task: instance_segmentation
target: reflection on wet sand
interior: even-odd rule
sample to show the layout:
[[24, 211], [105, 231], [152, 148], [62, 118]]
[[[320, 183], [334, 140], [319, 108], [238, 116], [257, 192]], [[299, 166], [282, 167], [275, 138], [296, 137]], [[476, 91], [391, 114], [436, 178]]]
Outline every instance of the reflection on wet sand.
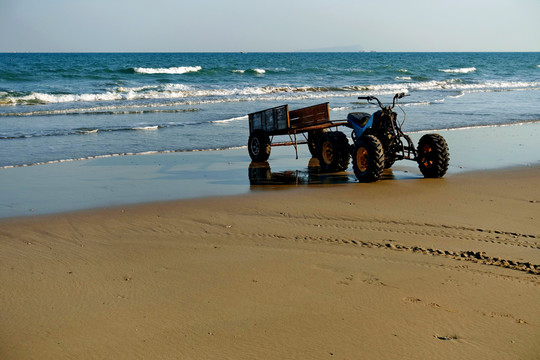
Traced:
[[[309, 160], [308, 167], [300, 170], [287, 170], [272, 172], [269, 162], [251, 162], [248, 169], [248, 175], [251, 186], [286, 185], [295, 185], [293, 186], [306, 185], [339, 184], [348, 183], [357, 183], [358, 181], [352, 171], [346, 171], [334, 173], [328, 173], [322, 172], [317, 158], [314, 157]], [[401, 175], [396, 174], [390, 169], [385, 169], [380, 180], [385, 180], [419, 178], [406, 171]]]
[[332, 184], [354, 182], [354, 176], [346, 172], [332, 173], [321, 173], [318, 158], [311, 158], [306, 169], [300, 170], [289, 170], [272, 172], [268, 162], [251, 162], [248, 169], [248, 173], [250, 185], [303, 185], [326, 184]]

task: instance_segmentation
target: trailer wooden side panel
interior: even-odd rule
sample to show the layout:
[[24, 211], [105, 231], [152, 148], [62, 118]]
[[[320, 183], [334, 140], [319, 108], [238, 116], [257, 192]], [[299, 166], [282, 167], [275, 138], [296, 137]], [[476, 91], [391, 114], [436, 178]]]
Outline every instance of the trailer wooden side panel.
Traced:
[[329, 109], [328, 103], [323, 103], [291, 111], [289, 112], [290, 124], [290, 129], [298, 129], [312, 126], [319, 125], [330, 122]]
[[294, 134], [301, 133], [317, 129], [322, 129], [332, 126], [329, 115], [329, 107], [328, 103], [323, 103], [295, 110], [289, 111], [288, 105], [284, 105], [248, 114], [249, 119], [250, 135], [257, 131], [264, 131], [268, 136]]

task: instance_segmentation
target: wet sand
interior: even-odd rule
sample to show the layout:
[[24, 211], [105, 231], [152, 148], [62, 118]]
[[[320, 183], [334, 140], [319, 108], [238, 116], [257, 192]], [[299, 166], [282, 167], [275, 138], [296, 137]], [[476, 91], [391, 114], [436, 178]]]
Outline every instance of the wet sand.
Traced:
[[[0, 169], [0, 186], [2, 193], [0, 200], [0, 218], [33, 215], [38, 215], [112, 206], [213, 196], [236, 195], [265, 190], [279, 184], [298, 185], [316, 185], [321, 183], [356, 184], [351, 165], [347, 172], [335, 175], [317, 174], [306, 145], [299, 146], [299, 159], [295, 160], [295, 153], [292, 147], [274, 147], [267, 166], [271, 169], [264, 172], [250, 171], [261, 164], [250, 164], [247, 148], [222, 151], [194, 152], [111, 157], [17, 168]], [[440, 132], [449, 143], [451, 158], [448, 177], [465, 172], [536, 164], [540, 162], [540, 122], [513, 126], [476, 128]], [[407, 160], [396, 162], [391, 172], [385, 174], [385, 179], [423, 179], [415, 163]], [[269, 172], [275, 175], [262, 187], [260, 176], [267, 176]], [[410, 134], [415, 144], [423, 133]]]
[[[355, 184], [346, 172], [331, 179], [312, 174], [308, 168], [281, 167], [279, 154], [270, 164], [270, 184], [249, 185], [249, 161], [238, 167], [248, 190], [233, 196], [206, 197], [0, 220], [0, 359], [114, 358], [205, 359], [221, 358], [240, 359], [418, 359], [536, 359], [540, 351], [540, 225], [540, 167], [537, 161], [524, 166], [484, 171], [467, 171], [467, 159], [461, 159], [454, 150], [451, 173], [443, 179], [422, 179], [412, 167], [402, 166], [375, 184]], [[129, 173], [124, 172], [125, 182], [136, 186]], [[225, 185], [236, 181], [223, 179]]]

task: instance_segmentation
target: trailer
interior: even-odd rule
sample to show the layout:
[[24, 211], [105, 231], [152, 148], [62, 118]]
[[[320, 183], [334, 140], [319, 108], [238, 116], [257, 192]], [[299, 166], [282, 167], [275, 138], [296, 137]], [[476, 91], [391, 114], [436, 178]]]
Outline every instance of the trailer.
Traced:
[[[283, 105], [260, 111], [248, 114], [250, 135], [248, 141], [248, 150], [252, 161], [259, 162], [268, 160], [273, 146], [294, 146], [296, 153], [296, 158], [298, 158], [298, 145], [307, 144], [312, 155], [319, 156], [321, 151], [320, 146], [322, 138], [326, 133], [327, 129], [334, 127], [344, 126], [351, 127], [346, 120], [334, 122], [330, 120], [328, 102], [289, 111], [288, 105]], [[282, 135], [289, 136], [289, 141], [274, 142], [274, 137]], [[343, 135], [346, 141], [346, 137], [343, 133], [336, 131], [327, 133], [334, 135], [338, 133]]]

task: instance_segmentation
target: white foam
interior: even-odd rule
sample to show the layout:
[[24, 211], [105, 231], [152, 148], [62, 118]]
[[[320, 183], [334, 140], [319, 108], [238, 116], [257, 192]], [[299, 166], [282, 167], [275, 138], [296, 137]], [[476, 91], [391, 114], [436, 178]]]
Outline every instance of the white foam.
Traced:
[[[247, 72], [249, 72], [257, 74], [265, 74], [267, 70], [263, 69], [255, 68], [254, 69], [250, 69], [246, 70], [238, 69], [232, 70], [233, 73], [244, 74]], [[274, 71], [286, 71], [286, 69], [282, 68], [276, 68], [278, 69], [274, 69]]]
[[87, 130], [81, 130], [80, 133], [87, 134], [94, 134], [98, 133], [99, 130], [97, 129], [91, 129]]
[[358, 87], [357, 90], [372, 91], [393, 91], [397, 93], [398, 92], [408, 92], [407, 86], [408, 87], [415, 84], [408, 85], [410, 84], [404, 85], [406, 84], [381, 84], [379, 85], [368, 85], [364, 87]]
[[420, 102], [415, 102], [403, 104], [401, 105], [404, 106], [408, 107], [411, 106], [429, 106], [431, 103], [428, 101], [424, 101]]
[[19, 97], [9, 97], [12, 103], [30, 103], [34, 102], [43, 103], [61, 103], [83, 101], [107, 101], [120, 100], [124, 97], [122, 95], [114, 92], [108, 92], [97, 94], [57, 94], [39, 93], [33, 92], [30, 94], [25, 96]]
[[145, 68], [135, 67], [134, 70], [135, 72], [145, 74], [182, 74], [192, 72], [197, 72], [203, 69], [201, 66], [184, 66], [180, 67], [158, 68]]
[[[289, 86], [268, 86], [260, 87], [252, 86], [224, 89], [196, 89], [183, 84], [169, 84], [128, 88], [124, 87], [98, 94], [59, 94], [33, 93], [23, 96], [12, 96], [4, 99], [12, 106], [18, 104], [88, 102], [107, 102], [122, 100], [142, 100], [147, 99], [160, 100], [185, 99], [185, 101], [165, 104], [146, 104], [142, 107], [186, 105], [244, 101], [250, 101], [280, 99], [300, 99], [336, 97], [347, 97], [361, 95], [384, 95], [388, 93], [407, 92], [418, 90], [451, 90], [464, 92], [479, 91], [522, 90], [536, 90], [540, 86], [540, 82], [487, 81], [483, 83], [465, 83], [458, 78], [441, 81], [409, 82], [351, 86], [339, 88], [314, 87], [304, 86], [295, 87]], [[76, 113], [77, 110], [64, 109], [62, 110], [54, 110], [54, 113]], [[116, 109], [124, 107], [116, 104], [110, 107], [95, 107], [95, 109]], [[1, 113], [0, 116], [15, 116], [20, 113]], [[47, 111], [30, 113], [44, 115], [53, 113]], [[127, 105], [126, 108], [138, 106], [136, 105]], [[207, 99], [212, 96], [216, 99]]]
[[154, 125], [156, 126], [146, 126], [132, 128], [135, 130], [158, 130], [159, 125]]
[[447, 73], [464, 73], [462, 74], [473, 72], [477, 70], [475, 67], [470, 67], [466, 68], [450, 69], [439, 69], [439, 71]]
[[244, 116], [236, 117], [228, 119], [220, 120], [216, 120], [210, 122], [214, 123], [219, 124], [224, 124], [236, 121], [245, 120], [249, 119], [247, 115]]
[[402, 77], [398, 76], [394, 78], [397, 80], [412, 80], [412, 78], [408, 76], [404, 76]]
[[471, 90], [484, 89], [488, 90], [493, 89], [515, 89], [524, 88], [533, 89], [536, 87], [540, 86], [540, 82], [513, 82], [503, 81], [499, 82], [495, 81], [488, 81], [483, 83], [469, 84], [464, 83], [458, 80], [452, 79], [453, 80], [439, 81], [431, 81], [407, 84], [408, 87], [415, 90], [437, 90], [441, 89], [460, 90]]

